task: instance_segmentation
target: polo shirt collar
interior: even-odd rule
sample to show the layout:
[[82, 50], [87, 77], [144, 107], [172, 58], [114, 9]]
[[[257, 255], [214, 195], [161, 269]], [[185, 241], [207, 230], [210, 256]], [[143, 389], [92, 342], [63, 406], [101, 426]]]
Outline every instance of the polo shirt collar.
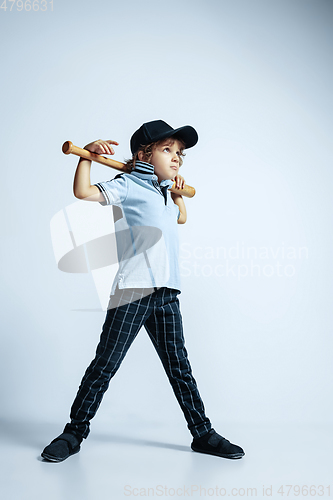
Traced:
[[153, 174], [154, 176], [154, 167], [152, 164], [145, 162], [137, 160], [135, 163], [135, 167], [132, 171], [131, 173], [137, 173], [145, 175], [148, 175], [150, 178]]
[[[131, 174], [136, 176], [140, 178], [158, 182], [158, 177], [154, 173], [154, 167], [152, 164], [145, 162], [137, 160], [135, 163], [135, 167], [132, 171]], [[167, 186], [168, 188], [172, 186], [174, 182], [173, 180], [164, 179], [158, 184], [162, 187], [163, 187]]]

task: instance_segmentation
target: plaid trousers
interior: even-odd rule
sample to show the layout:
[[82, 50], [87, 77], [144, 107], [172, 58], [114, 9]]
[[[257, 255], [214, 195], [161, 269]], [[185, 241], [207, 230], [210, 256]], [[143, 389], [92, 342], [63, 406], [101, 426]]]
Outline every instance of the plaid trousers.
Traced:
[[65, 432], [75, 432], [85, 439], [88, 435], [90, 421], [96, 413], [111, 379], [117, 371], [129, 348], [142, 326], [144, 326], [160, 358], [179, 404], [184, 414], [189, 430], [194, 438], [200, 437], [211, 430], [211, 423], [205, 414], [205, 410], [191, 368], [185, 347], [181, 315], [178, 297], [179, 291], [163, 287], [154, 291], [145, 289], [117, 289], [115, 295], [111, 296], [109, 306], [97, 349], [95, 357], [87, 369], [82, 380], [70, 412], [71, 422], [65, 426]]

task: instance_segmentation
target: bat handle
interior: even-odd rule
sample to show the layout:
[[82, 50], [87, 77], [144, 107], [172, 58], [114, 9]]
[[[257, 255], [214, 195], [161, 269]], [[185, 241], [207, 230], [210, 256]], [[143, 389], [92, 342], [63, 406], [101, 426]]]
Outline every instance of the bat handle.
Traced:
[[66, 141], [62, 147], [62, 152], [65, 154], [73, 154], [82, 158], [99, 163], [112, 168], [125, 172], [127, 171], [124, 163], [108, 158], [107, 158], [102, 155], [97, 154], [90, 151], [76, 146], [70, 141]]
[[71, 141], [65, 141], [62, 147], [62, 152], [65, 154], [71, 154], [73, 150], [74, 145], [73, 144]]

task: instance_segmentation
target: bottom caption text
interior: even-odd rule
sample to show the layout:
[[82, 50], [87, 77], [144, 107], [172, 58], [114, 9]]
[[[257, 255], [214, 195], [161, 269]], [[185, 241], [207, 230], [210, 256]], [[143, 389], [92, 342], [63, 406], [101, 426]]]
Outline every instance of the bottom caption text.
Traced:
[[290, 485], [289, 484], [276, 486], [270, 485], [263, 485], [259, 487], [250, 487], [226, 488], [218, 486], [210, 487], [205, 487], [198, 485], [171, 487], [163, 485], [157, 485], [153, 487], [134, 487], [130, 485], [124, 486], [124, 495], [128, 497], [197, 497], [201, 498], [210, 497], [267, 497], [277, 498], [288, 497], [330, 497], [330, 485]]

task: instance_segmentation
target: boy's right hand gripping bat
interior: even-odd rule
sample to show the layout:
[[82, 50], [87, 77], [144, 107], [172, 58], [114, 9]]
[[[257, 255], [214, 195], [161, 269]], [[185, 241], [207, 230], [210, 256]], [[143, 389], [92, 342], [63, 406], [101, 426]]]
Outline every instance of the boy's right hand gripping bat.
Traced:
[[[62, 150], [64, 154], [73, 154], [82, 158], [100, 163], [109, 167], [125, 172], [128, 172], [125, 168], [125, 164], [121, 162], [105, 157], [96, 153], [91, 152], [85, 149], [73, 145], [71, 141], [67, 141], [62, 145]], [[183, 196], [191, 198], [195, 195], [195, 189], [190, 186], [185, 184], [183, 189], [175, 189], [176, 182], [170, 189], [171, 193], [179, 194]]]

